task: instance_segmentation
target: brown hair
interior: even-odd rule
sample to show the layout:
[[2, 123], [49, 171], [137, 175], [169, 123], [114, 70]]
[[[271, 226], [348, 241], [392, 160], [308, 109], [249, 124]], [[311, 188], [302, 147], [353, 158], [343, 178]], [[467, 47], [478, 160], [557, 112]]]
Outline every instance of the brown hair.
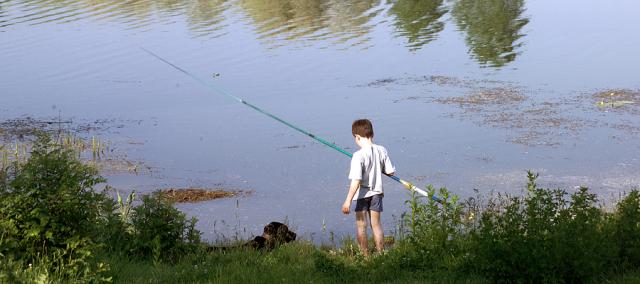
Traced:
[[352, 133], [355, 137], [356, 134], [361, 136], [362, 137], [367, 138], [371, 138], [374, 136], [373, 127], [371, 121], [367, 119], [358, 119], [353, 122], [352, 127]]

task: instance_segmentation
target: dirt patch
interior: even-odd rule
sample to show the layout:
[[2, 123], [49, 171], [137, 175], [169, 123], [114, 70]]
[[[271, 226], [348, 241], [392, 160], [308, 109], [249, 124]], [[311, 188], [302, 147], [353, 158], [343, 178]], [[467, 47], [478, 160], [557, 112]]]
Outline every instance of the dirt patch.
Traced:
[[220, 189], [211, 189], [189, 188], [177, 189], [171, 188], [169, 189], [161, 190], [165, 199], [171, 202], [182, 203], [191, 203], [211, 200], [230, 197], [243, 196], [250, 193], [246, 191], [228, 191]]

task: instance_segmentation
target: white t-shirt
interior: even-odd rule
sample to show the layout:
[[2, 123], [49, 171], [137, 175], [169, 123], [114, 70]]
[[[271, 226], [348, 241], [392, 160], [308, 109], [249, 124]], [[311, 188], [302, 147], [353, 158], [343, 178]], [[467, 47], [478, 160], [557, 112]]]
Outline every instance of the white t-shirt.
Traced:
[[373, 144], [374, 145], [364, 147], [354, 153], [351, 162], [349, 175], [349, 179], [354, 180], [361, 180], [360, 187], [352, 199], [354, 200], [365, 198], [378, 194], [383, 194], [382, 175], [383, 172], [387, 174], [395, 172], [395, 169], [391, 162], [386, 149], [382, 146]]

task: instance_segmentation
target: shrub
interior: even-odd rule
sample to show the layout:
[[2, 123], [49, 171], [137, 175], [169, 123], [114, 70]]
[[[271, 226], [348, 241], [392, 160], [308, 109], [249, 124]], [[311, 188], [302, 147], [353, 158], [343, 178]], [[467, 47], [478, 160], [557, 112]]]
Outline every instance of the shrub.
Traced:
[[155, 261], [174, 258], [182, 253], [195, 250], [201, 234], [195, 229], [196, 219], [186, 220], [185, 215], [166, 202], [160, 194], [144, 197], [140, 206], [132, 208], [133, 192], [125, 203], [119, 197], [117, 204], [109, 194], [92, 189], [97, 184], [105, 182], [96, 169], [78, 160], [78, 153], [53, 141], [47, 135], [40, 135], [34, 144], [29, 158], [0, 169], [0, 282], [31, 282], [35, 281], [92, 282], [109, 281], [101, 275], [109, 268], [97, 260], [96, 253], [116, 253], [127, 256], [131, 253], [146, 258], [153, 257]]
[[529, 174], [528, 191], [526, 197], [500, 197], [491, 201], [481, 215], [480, 225], [471, 234], [474, 257], [473, 267], [491, 279], [496, 280], [547, 282], [583, 282], [597, 276], [603, 267], [607, 267], [613, 259], [613, 247], [607, 239], [608, 235], [606, 228], [606, 214], [596, 206], [597, 198], [585, 188], [581, 188], [567, 199], [567, 192], [559, 189], [554, 190], [538, 188], [535, 182], [538, 175]]
[[184, 213], [180, 212], [162, 197], [162, 193], [158, 191], [151, 195], [143, 196], [141, 205], [133, 208], [131, 219], [134, 230], [133, 245], [133, 250], [138, 256], [145, 257], [153, 256], [154, 261], [173, 259], [181, 253], [193, 249], [200, 239], [200, 232], [194, 229], [197, 221], [194, 217], [187, 221]]
[[640, 268], [640, 190], [634, 190], [617, 204], [617, 209], [613, 216], [613, 235], [612, 239], [615, 243], [617, 248], [617, 253], [619, 264], [626, 268]]
[[411, 211], [405, 215], [405, 221], [411, 231], [407, 240], [407, 244], [411, 249], [407, 249], [404, 266], [416, 266], [423, 268], [451, 270], [457, 268], [464, 257], [463, 247], [465, 243], [462, 205], [458, 203], [458, 197], [452, 194], [445, 188], [440, 188], [438, 192], [441, 201], [437, 202], [430, 198], [437, 193], [432, 186], [428, 186], [427, 190], [429, 194], [428, 201], [421, 201], [413, 194], [411, 199], [406, 202], [410, 205]]
[[33, 147], [30, 158], [23, 164], [14, 163], [0, 175], [0, 230], [0, 257], [31, 263], [45, 259], [48, 266], [70, 279], [83, 279], [94, 274], [89, 262], [92, 256], [92, 251], [100, 245], [93, 241], [97, 233], [100, 216], [100, 206], [109, 198], [103, 194], [95, 192], [92, 187], [105, 180], [98, 175], [96, 168], [85, 165], [78, 161], [74, 152], [52, 143], [49, 137], [40, 135]]
[[[410, 229], [409, 235], [385, 259], [386, 265], [396, 269], [446, 271], [462, 274], [468, 273], [477, 274], [496, 282], [583, 282], [597, 279], [620, 268], [637, 269], [640, 262], [640, 192], [634, 190], [618, 204], [616, 212], [608, 213], [598, 206], [597, 196], [584, 187], [571, 194], [563, 190], [539, 188], [536, 183], [537, 175], [529, 172], [526, 196], [517, 197], [506, 195], [491, 196], [486, 202], [482, 199], [470, 198], [461, 203], [443, 187], [438, 193], [442, 200], [442, 205], [433, 201], [423, 201], [413, 198], [408, 201], [410, 211], [405, 214], [404, 221]], [[428, 190], [432, 196], [436, 191], [429, 185]]]

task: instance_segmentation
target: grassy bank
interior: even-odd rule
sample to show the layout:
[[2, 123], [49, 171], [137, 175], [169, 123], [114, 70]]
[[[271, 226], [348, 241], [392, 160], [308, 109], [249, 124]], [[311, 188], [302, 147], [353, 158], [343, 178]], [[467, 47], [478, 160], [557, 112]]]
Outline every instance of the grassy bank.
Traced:
[[[444, 270], [440, 271], [428, 269], [397, 269], [393, 267], [385, 267], [386, 255], [378, 256], [368, 260], [333, 255], [331, 252], [321, 250], [309, 243], [299, 242], [298, 243], [282, 246], [270, 252], [262, 252], [250, 250], [240, 250], [221, 253], [205, 253], [185, 255], [180, 261], [169, 263], [135, 259], [118, 254], [106, 255], [97, 258], [109, 268], [101, 275], [105, 282], [120, 283], [291, 283], [295, 282], [306, 283], [484, 283], [494, 282], [478, 274], [454, 272]], [[48, 271], [49, 266], [27, 265], [19, 265], [15, 264], [2, 269], [11, 269], [18, 276], [14, 278], [1, 278], [0, 283], [68, 283], [77, 282]], [[640, 283], [640, 273], [635, 270], [624, 273], [603, 274], [587, 283]], [[502, 280], [509, 282], [508, 278]]]
[[634, 190], [604, 210], [597, 196], [585, 188], [570, 192], [560, 189], [547, 189], [536, 186], [537, 175], [530, 173], [526, 193], [521, 196], [498, 195], [481, 196], [460, 200], [445, 189], [426, 188], [430, 194], [437, 194], [443, 201], [413, 198], [407, 202], [407, 211], [402, 220], [403, 237], [383, 254], [364, 259], [350, 243], [339, 248], [316, 247], [303, 240], [266, 250], [240, 248], [220, 250], [200, 241], [200, 233], [195, 228], [197, 220], [187, 218], [158, 193], [142, 197], [139, 205], [133, 206], [130, 199], [113, 200], [107, 193], [94, 190], [93, 186], [104, 181], [94, 168], [79, 161], [77, 153], [43, 136], [34, 145], [28, 159], [14, 162], [0, 170], [0, 283], [266, 283], [311, 282], [315, 283], [370, 282], [399, 283], [413, 282], [458, 283], [512, 282], [631, 283], [640, 281], [640, 191]]
[[427, 279], [431, 282], [450, 282], [459, 281], [467, 283], [485, 283], [480, 278], [468, 275], [456, 275], [448, 273], [435, 273], [431, 271], [388, 270], [384, 268], [384, 256], [380, 256], [367, 260], [352, 257], [337, 255], [331, 252], [321, 250], [306, 242], [299, 242], [282, 246], [270, 252], [262, 252], [251, 250], [239, 250], [221, 253], [221, 252], [189, 256], [176, 264], [163, 264], [155, 265], [150, 262], [130, 262], [123, 259], [114, 258], [112, 263], [116, 264], [111, 269], [115, 282], [156, 283], [160, 282], [173, 283], [340, 283], [368, 283], [375, 282], [392, 283], [423, 282]]

